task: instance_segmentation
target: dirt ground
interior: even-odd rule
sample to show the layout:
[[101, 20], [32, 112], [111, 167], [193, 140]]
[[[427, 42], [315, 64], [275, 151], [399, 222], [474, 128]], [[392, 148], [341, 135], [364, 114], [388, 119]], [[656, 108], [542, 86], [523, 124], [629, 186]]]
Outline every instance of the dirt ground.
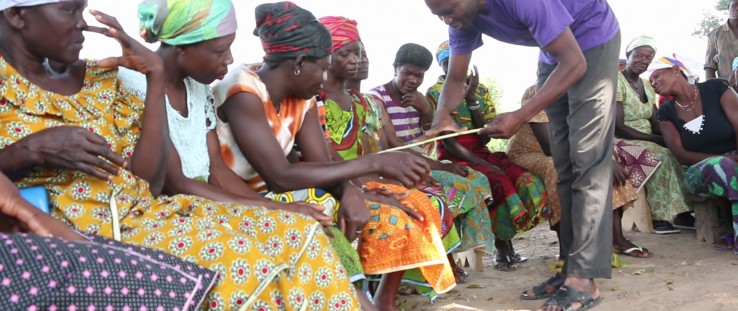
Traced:
[[[694, 310], [701, 311], [724, 310], [738, 310], [738, 257], [730, 252], [716, 251], [711, 244], [697, 242], [694, 231], [682, 230], [681, 234], [661, 235], [626, 232], [626, 237], [638, 245], [649, 249], [654, 255], [646, 260], [622, 256], [621, 260], [627, 263], [627, 267], [613, 269], [613, 278], [597, 281], [604, 299], [595, 310]], [[469, 275], [465, 283], [458, 284], [452, 291], [442, 296], [431, 305], [427, 298], [416, 295], [404, 295], [400, 297], [404, 310], [536, 310], [545, 300], [527, 301], [518, 298], [521, 292], [545, 280], [554, 274], [548, 267], [554, 263], [558, 248], [554, 233], [548, 230], [547, 224], [541, 224], [532, 230], [515, 238], [514, 245], [521, 254], [530, 258], [528, 262], [520, 264], [515, 272], [499, 272], [493, 268], [491, 255], [484, 255], [485, 272], [474, 272], [467, 268]]]

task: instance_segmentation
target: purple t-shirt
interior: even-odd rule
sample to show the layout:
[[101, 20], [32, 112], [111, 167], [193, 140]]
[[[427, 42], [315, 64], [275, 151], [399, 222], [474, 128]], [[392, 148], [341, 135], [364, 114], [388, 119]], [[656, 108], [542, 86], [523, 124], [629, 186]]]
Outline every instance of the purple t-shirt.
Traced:
[[[619, 32], [619, 24], [614, 14], [606, 0], [487, 0], [487, 11], [481, 11], [467, 28], [460, 30], [449, 28], [449, 43], [452, 54], [468, 54], [482, 45], [482, 33], [500, 41], [518, 45], [545, 47], [560, 35], [567, 26], [571, 29], [578, 43], [583, 51], [596, 47], [612, 39]], [[556, 63], [555, 58], [541, 49], [540, 60], [546, 63], [552, 64]]]

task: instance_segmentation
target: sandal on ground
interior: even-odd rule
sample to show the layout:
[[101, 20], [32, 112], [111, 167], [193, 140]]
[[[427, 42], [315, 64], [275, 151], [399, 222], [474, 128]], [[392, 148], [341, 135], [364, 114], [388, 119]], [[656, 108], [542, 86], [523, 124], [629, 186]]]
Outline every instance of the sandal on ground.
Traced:
[[[600, 303], [602, 299], [601, 297], [593, 298], [591, 294], [585, 291], [581, 291], [571, 287], [561, 286], [558, 291], [544, 303], [543, 307], [550, 306], [557, 306], [566, 311], [582, 311], [591, 309]], [[573, 303], [579, 303], [582, 305], [578, 308], [574, 309]]]
[[648, 249], [637, 246], [635, 246], [622, 251], [615, 251], [616, 254], [633, 257], [636, 258], [651, 258], [653, 254], [648, 251]]
[[[550, 297], [564, 284], [565, 278], [561, 274], [557, 273], [555, 275], [544, 282], [537, 285], [532, 288], [532, 290], [522, 292], [520, 297], [524, 300], [535, 300], [544, 299]], [[546, 289], [550, 287], [554, 289], [554, 290], [550, 292]], [[532, 291], [534, 295], [528, 295], [528, 291]]]
[[508, 272], [515, 271], [516, 269], [517, 268], [512, 260], [506, 256], [496, 256], [495, 260], [494, 261], [494, 265], [495, 269], [499, 271]]
[[715, 243], [714, 242], [714, 247], [716, 250], [723, 251], [733, 251], [735, 248], [734, 238], [730, 235], [728, 235], [721, 237], [720, 240]]

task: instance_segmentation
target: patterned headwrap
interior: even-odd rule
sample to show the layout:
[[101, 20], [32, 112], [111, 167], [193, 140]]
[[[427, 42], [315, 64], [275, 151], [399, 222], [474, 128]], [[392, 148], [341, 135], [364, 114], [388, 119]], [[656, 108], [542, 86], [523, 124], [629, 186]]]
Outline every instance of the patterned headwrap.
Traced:
[[72, 0], [0, 0], [0, 10], [4, 10], [13, 7], [24, 7], [40, 5], [46, 4], [63, 2]]
[[736, 57], [732, 62], [732, 70], [735, 71], [738, 67], [738, 57]]
[[140, 24], [140, 34], [147, 42], [152, 43], [159, 41], [174, 46], [191, 44], [222, 37], [236, 33], [237, 23], [234, 7], [230, 0], [144, 0], [139, 4], [138, 13]]
[[675, 66], [678, 67], [687, 78], [690, 83], [694, 83], [698, 77], [697, 71], [692, 68], [699, 68], [699, 64], [692, 60], [678, 55], [674, 53], [670, 55], [660, 57], [653, 60], [647, 69], [647, 73], [650, 75], [655, 71], [660, 69], [671, 68]]
[[256, 28], [253, 34], [260, 37], [263, 48], [266, 54], [263, 60], [277, 62], [289, 59], [293, 59], [303, 54], [309, 57], [322, 58], [331, 54], [331, 36], [324, 26], [319, 23], [312, 13], [290, 2], [282, 2], [262, 4], [255, 8]]
[[357, 27], [357, 22], [348, 18], [336, 16], [328, 16], [322, 17], [319, 20], [328, 30], [331, 34], [333, 45], [332, 51], [334, 52], [349, 43], [356, 41], [361, 41], [361, 39]]
[[629, 44], [627, 46], [625, 52], [627, 54], [639, 47], [646, 46], [651, 47], [654, 51], [655, 53], [657, 50], [656, 46], [656, 42], [652, 37], [645, 35], [639, 35], [631, 40]]
[[436, 55], [436, 60], [440, 66], [442, 62], [450, 57], [450, 50], [448, 40], [440, 44], [437, 50]]

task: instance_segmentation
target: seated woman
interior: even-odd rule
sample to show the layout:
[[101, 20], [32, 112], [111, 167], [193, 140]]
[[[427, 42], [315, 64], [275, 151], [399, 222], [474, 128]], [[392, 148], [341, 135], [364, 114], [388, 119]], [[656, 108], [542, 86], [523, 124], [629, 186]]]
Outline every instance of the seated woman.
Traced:
[[[495, 268], [501, 271], [515, 270], [515, 263], [523, 261], [520, 255], [515, 252], [511, 240], [517, 233], [526, 231], [534, 227], [540, 220], [540, 215], [546, 211], [546, 191], [540, 178], [511, 162], [505, 153], [501, 152], [492, 153], [486, 146], [489, 138], [472, 134], [444, 140], [438, 145], [439, 159], [444, 159], [463, 164], [483, 173], [488, 179], [493, 192], [493, 203], [490, 209], [497, 252]], [[478, 74], [476, 68], [466, 87], [466, 99], [452, 115], [457, 124], [471, 129], [481, 127], [496, 115], [489, 90], [478, 82]], [[426, 95], [432, 107], [436, 105], [445, 77], [441, 76], [435, 85], [428, 89]], [[436, 56], [439, 64], [446, 73], [448, 69], [448, 44], [445, 42], [440, 45]], [[412, 65], [398, 65], [398, 77], [387, 85], [392, 89], [402, 90], [397, 85], [404, 68]]]
[[[340, 199], [340, 205], [330, 212], [341, 231], [352, 241], [359, 236], [359, 252], [361, 264], [367, 274], [389, 274], [387, 283], [392, 284], [400, 279], [390, 273], [411, 268], [420, 266], [441, 289], [450, 289], [455, 283], [444, 254], [437, 228], [440, 224], [439, 214], [417, 212], [400, 204], [392, 206], [373, 202], [380, 199], [388, 202], [389, 198], [364, 192], [349, 181], [363, 175], [377, 173], [389, 179], [398, 179], [409, 185], [413, 185], [430, 172], [427, 166], [419, 157], [403, 153], [382, 154], [352, 161], [332, 162], [319, 123], [314, 97], [319, 91], [329, 65], [331, 41], [330, 33], [307, 11], [289, 2], [264, 4], [257, 8], [257, 31], [265, 51], [264, 64], [256, 73], [245, 66], [240, 66], [229, 72], [223, 81], [214, 86], [218, 121], [218, 135], [226, 164], [259, 191], [269, 189], [274, 198], [288, 200], [311, 199], [316, 193], [313, 188], [323, 188], [335, 195], [322, 201]], [[388, 293], [375, 295], [374, 302], [379, 309], [388, 310], [394, 308], [395, 287], [390, 300]], [[295, 143], [299, 146], [303, 162], [291, 163], [285, 158]], [[413, 195], [404, 200], [418, 200]], [[311, 187], [309, 191], [294, 191]], [[371, 192], [371, 184], [364, 191]]]
[[[458, 282], [463, 281], [467, 275], [463, 268], [456, 266], [451, 253], [481, 247], [492, 254], [494, 247], [494, 239], [491, 229], [491, 221], [486, 207], [492, 203], [489, 182], [483, 174], [457, 163], [444, 163], [426, 157], [426, 161], [432, 170], [431, 176], [441, 185], [444, 197], [448, 200], [448, 205], [454, 220], [455, 227], [459, 230], [460, 242], [456, 248], [448, 248], [448, 256]], [[365, 154], [375, 153], [389, 148], [388, 140], [398, 141], [392, 124], [384, 121], [389, 119], [385, 111], [373, 96], [369, 94], [363, 94], [367, 107], [365, 133], [368, 145]], [[359, 91], [361, 82], [368, 77], [368, 60], [365, 46], [359, 40], [361, 56], [358, 60], [358, 72], [355, 78], [347, 77], [344, 88]], [[400, 49], [411, 53], [403, 53], [404, 58], [413, 57], [412, 49]], [[402, 142], [392, 145], [401, 146]]]
[[[677, 56], [658, 58], [651, 63], [648, 69], [651, 73], [649, 80], [657, 93], [668, 98], [664, 100], [658, 112], [659, 124], [666, 144], [681, 164], [689, 166], [685, 173], [687, 192], [700, 196], [724, 198], [731, 202], [734, 232], [732, 236], [735, 241], [738, 230], [738, 162], [736, 135], [738, 131], [738, 96], [725, 79], [713, 79], [700, 83], [692, 84], [687, 80], [688, 70]], [[738, 254], [738, 249], [734, 249], [734, 253]]]
[[[319, 20], [331, 33], [333, 42], [331, 62], [327, 77], [319, 96], [319, 104], [325, 108], [325, 137], [332, 149], [333, 158], [337, 161], [350, 160], [363, 157], [367, 144], [363, 129], [366, 123], [367, 106], [364, 97], [358, 91], [345, 89], [346, 78], [356, 76], [361, 47], [359, 34], [355, 21], [343, 17], [325, 16]], [[430, 188], [420, 191], [416, 188], [404, 187], [386, 179], [380, 179], [376, 176], [363, 176], [354, 182], [374, 191], [382, 191], [387, 197], [381, 201], [391, 205], [404, 206], [422, 215], [426, 220], [418, 224], [443, 237], [443, 245], [447, 249], [451, 249], [452, 243], [458, 243], [458, 236], [448, 209], [447, 201], [441, 192]], [[420, 270], [411, 270], [405, 273], [398, 263], [402, 261], [403, 255], [394, 255], [388, 258], [386, 253], [383, 264], [384, 268], [380, 269], [375, 265], [374, 273], [367, 271], [368, 274], [380, 274], [382, 270], [387, 272], [378, 286], [376, 297], [390, 305], [394, 304], [401, 280], [421, 285], [421, 293], [430, 296], [432, 301], [440, 294], [447, 292], [453, 285], [453, 271], [445, 257], [443, 261], [442, 277], [445, 284], [437, 281], [435, 276], [423, 266], [416, 266]], [[379, 249], [384, 247], [381, 241], [368, 240], [372, 248]], [[390, 209], [380, 213], [382, 218], [388, 217], [392, 218]], [[377, 227], [376, 234], [385, 234], [385, 228]], [[427, 214], [441, 222], [429, 222]], [[422, 181], [414, 186], [419, 187], [426, 182]]]
[[[28, 1], [14, 1], [0, 19], [0, 77], [15, 81], [12, 88], [2, 88], [2, 100], [7, 106], [0, 111], [0, 121], [17, 129], [0, 133], [5, 148], [0, 153], [0, 169], [15, 177], [19, 186], [46, 186], [54, 209], [54, 215], [81, 231], [164, 251], [218, 272], [220, 276], [205, 305], [214, 310], [258, 307], [299, 309], [304, 308], [324, 309], [345, 303], [347, 309], [359, 309], [359, 303], [343, 267], [315, 219], [296, 213], [259, 206], [257, 200], [250, 206], [216, 202], [192, 195], [160, 196], [164, 182], [167, 149], [162, 147], [169, 138], [164, 97], [164, 65], [158, 56], [127, 35], [113, 17], [93, 10], [92, 15], [107, 28], [87, 26], [82, 15], [87, 2], [82, 0]], [[123, 56], [96, 61], [79, 60], [84, 30], [100, 33], [118, 40], [123, 49]], [[144, 103], [123, 88], [117, 78], [118, 65], [146, 74], [147, 91]], [[184, 19], [208, 21], [207, 5], [187, 10]], [[305, 278], [301, 270], [322, 273], [326, 278]], [[50, 59], [62, 65], [59, 72], [49, 68], [46, 59]], [[235, 23], [229, 23], [218, 35], [235, 32]], [[151, 2], [143, 2], [141, 10], [146, 11]]]
[[[86, 310], [103, 309], [150, 309], [199, 309], [207, 294], [217, 281], [218, 274], [194, 264], [165, 253], [144, 248], [134, 248], [130, 245], [93, 235], [88, 236], [80, 234], [63, 223], [40, 211], [22, 198], [13, 184], [5, 175], [0, 173], [0, 245], [0, 260], [3, 264], [3, 299], [0, 303], [1, 310], [47, 310], [58, 309], [65, 310], [77, 308]], [[132, 302], [124, 289], [139, 290], [144, 293]], [[155, 282], [166, 278], [181, 280], [181, 282]], [[156, 292], [169, 293], [166, 297], [155, 296]], [[150, 269], [140, 269], [145, 263]], [[78, 295], [84, 291], [84, 300]], [[120, 271], [114, 274], [106, 271]], [[141, 262], [132, 261], [132, 257]]]
[[[509, 141], [507, 151], [511, 161], [527, 169], [532, 173], [542, 178], [548, 191], [547, 203], [548, 213], [544, 216], [548, 221], [550, 227], [560, 239], [559, 223], [561, 216], [561, 205], [556, 187], [557, 175], [550, 152], [550, 147], [548, 120], [546, 113], [542, 111], [527, 123], [523, 125]], [[624, 152], [623, 157], [628, 159], [630, 163], [638, 165], [637, 161], [652, 160], [643, 164], [645, 169], [626, 165], [625, 161], [613, 163], [613, 191], [612, 196], [613, 216], [613, 245], [615, 253], [640, 258], [648, 258], [652, 256], [651, 252], [634, 244], [623, 236], [621, 221], [624, 210], [632, 205], [637, 197], [637, 186], [642, 187], [659, 162], [655, 161], [645, 148], [618, 141], [614, 149]], [[522, 294], [521, 298], [528, 300], [547, 298], [557, 290], [563, 283], [565, 277], [558, 272], [554, 277], [545, 282]], [[535, 94], [538, 88], [534, 85], [527, 89], [520, 104], [525, 105]], [[559, 258], [566, 258], [562, 255], [559, 249]], [[624, 153], [626, 148], [630, 153]]]
[[642, 35], [633, 39], [626, 48], [627, 65], [618, 76], [616, 99], [617, 104], [615, 136], [629, 143], [644, 147], [652, 153], [662, 163], [645, 185], [647, 192], [647, 199], [651, 208], [654, 233], [661, 234], [676, 233], [680, 231], [671, 225], [669, 221], [674, 221], [678, 225], [694, 228], [694, 221], [679, 221], [687, 218], [691, 218], [688, 205], [685, 199], [683, 171], [673, 154], [664, 146], [664, 139], [657, 124], [656, 107], [657, 97], [652, 86], [644, 79], [640, 77], [646, 70], [656, 51], [655, 41], [651, 37]]

